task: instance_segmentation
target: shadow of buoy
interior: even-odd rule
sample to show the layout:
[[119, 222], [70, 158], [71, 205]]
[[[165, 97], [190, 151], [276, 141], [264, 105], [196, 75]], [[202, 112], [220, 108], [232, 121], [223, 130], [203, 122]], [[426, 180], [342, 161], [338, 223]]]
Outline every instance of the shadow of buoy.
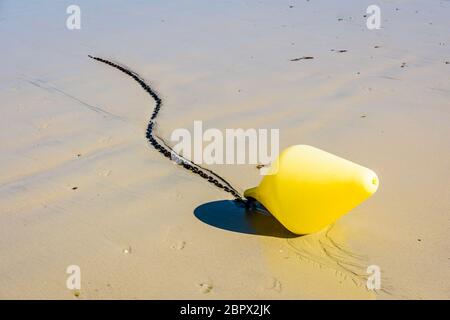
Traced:
[[207, 224], [220, 229], [241, 233], [282, 238], [291, 238], [298, 237], [298, 235], [292, 233], [282, 226], [272, 215], [259, 212], [260, 211], [249, 210], [240, 202], [229, 200], [221, 200], [207, 203], [200, 205], [194, 211], [194, 215], [201, 221]]

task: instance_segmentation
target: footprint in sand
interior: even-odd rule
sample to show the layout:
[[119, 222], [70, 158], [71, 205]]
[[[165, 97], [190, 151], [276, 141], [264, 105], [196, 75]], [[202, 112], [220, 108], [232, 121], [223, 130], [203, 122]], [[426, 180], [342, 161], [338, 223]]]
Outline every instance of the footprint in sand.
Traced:
[[198, 286], [200, 290], [203, 294], [206, 294], [212, 291], [213, 287], [213, 285], [211, 283], [207, 282], [201, 282], [203, 283], [199, 283]]
[[280, 281], [274, 277], [268, 277], [265, 282], [264, 288], [268, 290], [272, 290], [277, 292], [281, 292], [282, 286]]
[[180, 227], [177, 226], [173, 227], [168, 227], [166, 233], [166, 235], [164, 241], [168, 247], [169, 246], [172, 250], [183, 250], [185, 247], [187, 243], [183, 238], [183, 229]]
[[38, 125], [38, 130], [40, 131], [48, 128], [49, 127], [49, 123], [45, 122], [46, 123], [42, 123]]
[[186, 242], [184, 241], [178, 241], [178, 242], [172, 245], [171, 248], [177, 250], [183, 250], [186, 244]]
[[176, 198], [178, 199], [182, 199], [183, 197], [182, 193], [178, 190], [176, 190], [175, 195]]
[[100, 170], [98, 173], [99, 176], [103, 176], [106, 177], [111, 176], [109, 175], [113, 172], [110, 170]]
[[103, 137], [98, 140], [99, 143], [108, 143], [112, 141], [112, 137], [110, 136], [106, 136], [108, 137]]
[[289, 259], [290, 257], [289, 251], [282, 248], [280, 248], [279, 251], [280, 254], [283, 259]]

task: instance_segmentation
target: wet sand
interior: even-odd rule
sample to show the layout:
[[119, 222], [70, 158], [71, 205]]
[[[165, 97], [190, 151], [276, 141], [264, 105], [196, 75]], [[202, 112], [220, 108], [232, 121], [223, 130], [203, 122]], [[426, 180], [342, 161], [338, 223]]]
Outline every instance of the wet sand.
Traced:
[[[95, 299], [113, 298], [274, 299], [348, 298], [363, 299], [446, 299], [450, 297], [448, 258], [450, 201], [447, 183], [450, 177], [449, 124], [450, 81], [449, 1], [380, 1], [383, 29], [371, 31], [366, 28], [365, 9], [370, 4], [352, 0], [332, 4], [324, 1], [267, 2], [171, 3], [101, 4], [78, 0], [82, 13], [82, 30], [66, 30], [65, 4], [22, 4], [7, 0], [0, 4], [0, 28], [2, 32], [0, 95], [2, 114], [0, 126], [0, 298]], [[123, 63], [146, 79], [165, 101], [156, 127], [159, 135], [168, 139], [175, 128], [192, 129], [194, 120], [201, 120], [209, 128], [280, 128], [280, 149], [293, 144], [310, 144], [373, 169], [381, 179], [378, 193], [322, 232], [302, 237], [293, 237], [269, 217], [246, 216], [229, 195], [189, 172], [174, 165], [149, 146], [144, 134], [155, 102], [132, 80], [118, 71], [87, 58], [88, 53]], [[242, 191], [259, 183], [258, 169], [249, 165], [216, 165], [210, 167]], [[367, 265], [379, 265], [382, 272], [382, 290], [375, 292], [365, 289]], [[66, 289], [66, 267], [80, 265], [83, 285], [78, 292]]]

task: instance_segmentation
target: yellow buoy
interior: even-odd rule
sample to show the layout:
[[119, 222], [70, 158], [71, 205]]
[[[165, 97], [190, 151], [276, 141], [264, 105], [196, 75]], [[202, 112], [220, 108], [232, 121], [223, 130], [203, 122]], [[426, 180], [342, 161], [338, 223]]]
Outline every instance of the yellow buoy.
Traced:
[[372, 195], [378, 188], [378, 177], [373, 171], [357, 164], [316, 148], [305, 145], [295, 145], [284, 150], [278, 157], [262, 180], [258, 187], [247, 189], [243, 195], [247, 198], [253, 198], [260, 202], [271, 213], [290, 231], [296, 234], [309, 234], [317, 231], [332, 223], [344, 214], [358, 205]]

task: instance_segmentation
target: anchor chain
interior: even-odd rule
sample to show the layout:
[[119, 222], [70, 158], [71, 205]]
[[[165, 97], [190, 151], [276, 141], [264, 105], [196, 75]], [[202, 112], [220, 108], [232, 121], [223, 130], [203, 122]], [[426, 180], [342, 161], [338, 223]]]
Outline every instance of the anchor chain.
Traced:
[[156, 119], [160, 111], [162, 104], [162, 100], [152, 88], [136, 73], [121, 65], [99, 57], [88, 55], [90, 58], [106, 64], [119, 70], [131, 77], [140, 84], [143, 89], [152, 97], [156, 104], [148, 124], [146, 131], [146, 137], [153, 148], [154, 148], [165, 157], [173, 161], [184, 168], [198, 175], [210, 183], [234, 196], [236, 200], [244, 201], [243, 197], [231, 184], [214, 172], [199, 165], [190, 160], [187, 159], [176, 153], [173, 149], [169, 147], [165, 140], [153, 133], [156, 125]]

